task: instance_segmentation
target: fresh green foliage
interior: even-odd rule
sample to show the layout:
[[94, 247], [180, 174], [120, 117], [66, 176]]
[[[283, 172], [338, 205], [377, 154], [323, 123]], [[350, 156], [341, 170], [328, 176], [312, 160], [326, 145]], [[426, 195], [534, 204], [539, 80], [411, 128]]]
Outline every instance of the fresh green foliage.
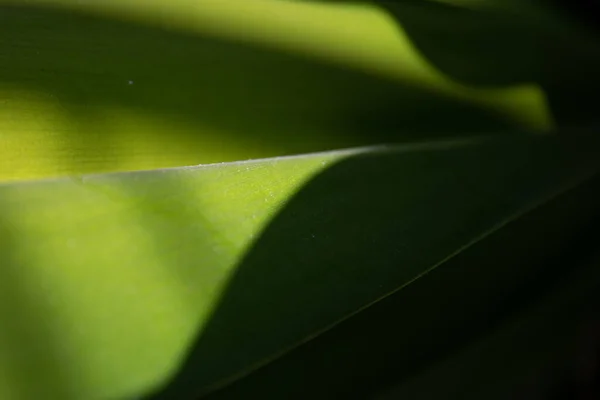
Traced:
[[257, 398], [498, 399], [510, 397], [569, 358], [578, 327], [600, 302], [597, 225], [600, 217], [600, 141], [590, 100], [600, 90], [598, 49], [593, 33], [555, 10], [535, 2], [480, 0], [386, 2], [251, 0], [56, 0], [0, 1], [0, 240], [0, 399], [121, 400], [132, 399]]

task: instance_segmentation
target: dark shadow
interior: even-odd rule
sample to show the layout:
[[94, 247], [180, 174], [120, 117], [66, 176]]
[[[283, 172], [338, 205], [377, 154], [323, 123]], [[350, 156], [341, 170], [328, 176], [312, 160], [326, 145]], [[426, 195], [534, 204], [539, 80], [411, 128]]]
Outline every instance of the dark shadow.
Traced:
[[[599, 87], [596, 76], [600, 66], [600, 51], [595, 45], [597, 41], [597, 31], [587, 28], [585, 21], [598, 20], [598, 5], [592, 1], [551, 0], [533, 7], [551, 10], [548, 15], [537, 15], [531, 12], [532, 5], [499, 0], [469, 6], [457, 6], [434, 0], [313, 0], [334, 3], [371, 3], [387, 11], [423, 57], [441, 72], [455, 80], [465, 84], [486, 87], [503, 87], [509, 85], [529, 83], [538, 83], [547, 95], [551, 112], [558, 126], [583, 126], [600, 122], [596, 107]], [[561, 26], [547, 17], [553, 13], [568, 13], [571, 17], [562, 18], [569, 23]]]
[[[328, 168], [305, 185], [267, 227], [237, 268], [210, 320], [203, 329], [180, 370], [169, 384], [147, 399], [185, 399], [210, 393], [217, 398], [361, 398], [380, 386], [410, 374], [472, 340], [570, 274], [562, 262], [555, 262], [569, 247], [583, 238], [576, 234], [588, 226], [596, 213], [600, 195], [598, 178], [531, 213], [383, 301], [277, 360], [280, 351], [301, 344], [308, 337], [412, 279], [497, 223], [532, 201], [596, 162], [584, 148], [565, 151], [564, 143], [529, 138], [520, 140], [492, 140], [481, 146], [459, 144], [450, 151], [442, 144], [414, 152], [352, 156]], [[220, 391], [212, 392], [238, 378], [239, 371], [253, 374]], [[275, 361], [256, 371], [257, 362]]]
[[596, 30], [596, 32], [600, 32], [600, 3], [596, 0], [550, 0], [550, 3], [554, 5], [558, 9], [571, 15], [573, 19], [586, 24], [592, 29]]
[[[248, 147], [248, 156], [275, 156], [387, 142], [398, 142], [429, 134], [436, 136], [504, 131], [509, 127], [499, 118], [467, 104], [362, 72], [259, 46], [175, 29], [166, 23], [162, 26], [115, 19], [57, 8], [1, 5], [0, 10], [0, 89], [13, 89], [47, 94], [65, 114], [70, 125], [63, 129], [64, 152], [55, 156], [67, 158], [81, 172], [92, 172], [119, 161], [120, 153], [133, 154], [138, 146], [131, 142], [130, 148], [118, 148], [118, 138], [111, 132], [110, 117], [104, 109], [123, 109], [167, 119], [175, 126], [168, 139], [148, 135], [147, 140], [163, 141], [168, 152], [169, 142], [185, 144], [190, 153], [197, 156], [185, 159], [188, 165], [205, 162], [207, 150], [217, 153], [232, 143], [243, 149]], [[176, 129], [178, 123], [194, 128]], [[231, 161], [225, 150], [222, 161]], [[155, 167], [167, 166], [157, 161]]]
[[[531, 13], [519, 13], [518, 6], [509, 7], [500, 2], [496, 5], [472, 7], [460, 7], [435, 1], [411, 0], [392, 1], [384, 0], [371, 1], [386, 10], [398, 23], [421, 54], [438, 69], [455, 80], [468, 84], [486, 86], [499, 86], [522, 83], [538, 83], [547, 95], [552, 115], [559, 126], [583, 126], [600, 121], [596, 106], [599, 87], [596, 76], [600, 66], [600, 51], [595, 46], [594, 36], [573, 36], [573, 30], [554, 25], [542, 17], [536, 19]], [[545, 7], [552, 7], [551, 1]]]

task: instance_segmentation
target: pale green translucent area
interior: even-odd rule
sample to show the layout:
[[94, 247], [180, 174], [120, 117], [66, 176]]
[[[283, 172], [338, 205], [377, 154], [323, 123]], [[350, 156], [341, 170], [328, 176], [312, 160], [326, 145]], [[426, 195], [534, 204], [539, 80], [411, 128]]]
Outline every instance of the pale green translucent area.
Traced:
[[[286, 155], [395, 141], [427, 122], [437, 121], [437, 127], [426, 126], [425, 131], [442, 132], [450, 125], [459, 130], [489, 133], [500, 126], [545, 131], [553, 125], [543, 91], [534, 83], [495, 88], [473, 87], [452, 80], [422, 57], [400, 25], [383, 10], [373, 5], [348, 4], [344, 5], [307, 2], [230, 0], [226, 1], [40, 0], [23, 2], [0, 0], [0, 7], [24, 6], [2, 11], [5, 16], [0, 33], [4, 68], [0, 82], [0, 181], [98, 172], [148, 169]], [[373, 123], [392, 119], [397, 122], [373, 129]]]
[[181, 360], [190, 342], [208, 317], [223, 285], [247, 246], [296, 188], [317, 171], [345, 153], [298, 158], [221, 165], [127, 176], [103, 176], [12, 186], [0, 186], [0, 241], [1, 245], [0, 302], [0, 399], [106, 399], [138, 393], [166, 379]]

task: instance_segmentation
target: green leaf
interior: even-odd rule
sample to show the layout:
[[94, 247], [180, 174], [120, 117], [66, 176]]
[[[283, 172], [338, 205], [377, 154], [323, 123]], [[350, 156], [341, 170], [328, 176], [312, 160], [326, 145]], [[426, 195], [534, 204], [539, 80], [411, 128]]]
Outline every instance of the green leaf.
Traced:
[[[369, 307], [334, 326], [324, 334], [260, 369], [216, 393], [216, 398], [238, 398], [249, 395], [283, 398], [365, 398], [373, 391], [396, 380], [403, 380], [473, 340], [566, 279], [571, 271], [564, 268], [566, 262], [573, 263], [580, 255], [570, 249], [591, 229], [595, 229], [598, 213], [598, 177], [545, 203], [541, 198], [536, 206], [520, 197], [542, 188], [536, 178], [524, 183], [535, 174], [561, 158], [562, 150], [546, 153], [546, 162], [532, 149], [543, 142], [522, 146], [507, 141], [504, 148], [499, 142], [471, 149], [473, 158], [458, 150], [445, 152], [447, 164], [426, 152], [415, 155], [423, 168], [410, 168], [410, 155], [393, 170], [412, 171], [420, 180], [409, 183], [394, 173], [387, 174], [374, 165], [387, 164], [380, 159], [372, 160], [372, 168], [380, 173], [379, 184], [373, 183], [339, 194], [338, 198], [352, 199], [347, 206], [337, 201], [321, 213], [333, 216], [331, 222], [324, 223], [308, 218], [308, 213], [324, 203], [318, 200], [325, 190], [313, 189], [314, 201], [303, 206], [304, 215], [288, 204], [289, 215], [310, 220], [313, 229], [323, 230], [331, 238], [328, 249], [336, 249], [333, 256], [301, 248], [279, 259], [285, 266], [273, 266], [273, 270], [323, 268], [320, 260], [328, 259], [328, 267], [337, 266], [336, 272], [318, 274], [311, 283], [317, 288], [328, 278], [329, 286], [321, 291], [307, 285], [292, 292], [289, 286], [272, 292], [285, 294], [265, 302], [252, 299], [250, 293], [269, 293], [259, 281], [253, 289], [248, 287], [271, 268], [256, 265], [254, 273], [238, 268], [239, 280], [229, 284], [220, 319], [218, 313], [201, 335], [188, 362], [189, 369], [159, 399], [174, 397], [178, 388], [197, 385], [204, 357], [220, 342], [216, 339], [234, 319], [233, 315], [248, 315], [251, 303], [253, 312], [273, 314], [272, 304], [295, 304], [295, 297], [314, 304], [315, 311], [306, 318], [312, 322], [323, 308], [351, 307], [353, 301], [380, 285], [385, 294], [375, 302], [365, 302]], [[296, 234], [285, 235], [281, 229], [289, 224], [274, 220], [266, 230], [253, 255], [271, 253]], [[258, 344], [254, 341], [248, 342], [253, 325], [249, 328], [235, 326], [248, 334], [238, 347], [229, 341], [222, 349], [254, 349]], [[277, 327], [274, 317], [270, 332], [285, 330], [289, 323]], [[322, 188], [333, 186], [325, 171]], [[552, 186], [560, 180], [556, 174], [546, 182]], [[503, 174], [492, 175], [493, 163]], [[396, 189], [388, 187], [391, 180], [400, 184]], [[239, 375], [219, 384], [230, 385]], [[286, 222], [286, 209], [279, 218]], [[319, 175], [312, 186], [318, 188]], [[264, 330], [270, 341], [276, 340]], [[370, 174], [369, 182], [378, 181]], [[507, 161], [502, 154], [511, 154]], [[512, 145], [516, 152], [506, 149]]]
[[[296, 373], [265, 380], [256, 367], [270, 362], [344, 321], [371, 314], [358, 310], [395, 298], [405, 337], [395, 349], [409, 361], [416, 354], [445, 348], [458, 339], [452, 335], [433, 336], [430, 342], [423, 339], [429, 324], [450, 324], [450, 317], [469, 324], [491, 310], [500, 310], [513, 300], [513, 292], [544, 271], [544, 261], [560, 253], [574, 233], [586, 225], [597, 210], [598, 143], [594, 135], [569, 139], [547, 136], [492, 137], [379, 148], [171, 170], [94, 176], [0, 186], [1, 299], [0, 320], [4, 328], [0, 342], [0, 395], [4, 398], [131, 398], [170, 380], [165, 397], [206, 392], [247, 374], [258, 393], [315, 391], [315, 385], [299, 386], [297, 379], [326, 367], [313, 362], [304, 375], [297, 370], [307, 364], [288, 359]], [[329, 393], [347, 390], [347, 375], [341, 369], [339, 378], [330, 380]], [[510, 232], [489, 249], [478, 244], [496, 232]], [[547, 210], [546, 202], [574, 195]], [[469, 254], [463, 263], [451, 264], [461, 254]], [[526, 223], [506, 229], [525, 217]], [[334, 352], [331, 361], [345, 359]]]
[[[544, 364], [565, 360], [574, 325], [598, 302], [598, 263], [592, 262], [600, 211], [600, 144], [594, 129], [600, 60], [595, 34], [538, 1], [407, 0], [402, 2], [195, 0], [0, 0], [0, 182], [44, 177], [56, 179], [0, 184], [0, 399], [184, 399], [202, 395], [212, 398], [486, 397], [509, 395], [526, 383], [520, 371], [547, 372]], [[549, 329], [557, 335], [536, 339]], [[556, 130], [561, 135], [531, 135]]]
[[513, 128], [545, 132], [553, 127], [553, 116], [549, 114], [546, 95], [535, 82], [521, 82], [500, 87], [479, 87], [455, 80], [426, 59], [385, 10], [373, 5], [336, 5], [279, 1], [216, 1], [62, 0], [0, 1], [1, 71], [0, 78], [0, 180], [27, 179], [112, 171], [139, 170], [287, 155], [442, 136], [500, 133]]
[[[477, 88], [508, 87], [519, 85], [535, 85], [543, 93], [548, 111], [555, 125], [561, 127], [579, 126], [598, 123], [598, 117], [594, 106], [600, 86], [596, 71], [600, 70], [600, 60], [598, 42], [598, 32], [581, 23], [555, 4], [561, 1], [517, 0], [367, 0], [363, 2], [350, 0], [314, 0], [343, 8], [351, 4], [370, 4], [386, 12], [393, 20], [400, 34], [409, 41], [414, 51], [440, 73], [455, 82]], [[574, 2], [565, 1], [566, 5], [575, 6]]]

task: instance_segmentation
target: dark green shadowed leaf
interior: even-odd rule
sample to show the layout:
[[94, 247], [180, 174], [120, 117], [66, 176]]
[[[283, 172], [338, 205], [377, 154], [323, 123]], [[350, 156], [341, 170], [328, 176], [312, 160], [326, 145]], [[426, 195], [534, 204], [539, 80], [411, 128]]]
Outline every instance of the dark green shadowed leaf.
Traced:
[[[560, 397], [562, 386], [570, 381], [588, 385], [588, 390], [592, 389], [598, 372], [594, 365], [597, 354], [589, 343], [590, 339], [598, 341], [597, 330], [593, 327], [599, 323], [600, 289], [600, 266], [597, 251], [597, 232], [587, 232], [587, 247], [572, 259], [561, 259], [557, 269], [569, 269], [560, 278], [559, 282], [500, 325], [492, 332], [472, 341], [453, 353], [407, 379], [399, 379], [402, 383], [375, 397], [379, 400], [407, 398], [419, 400], [436, 398], [451, 399], [533, 399], [538, 400], [579, 398], [577, 389]], [[589, 372], [597, 374], [595, 378]]]
[[[294, 345], [311, 338], [307, 326], [314, 326], [318, 316], [348, 315], [401, 285], [411, 284], [260, 370], [216, 394], [216, 398], [237, 398], [244, 393], [275, 398], [340, 398], [365, 395], [397, 378], [404, 378], [485, 332], [556, 283], [567, 270], [551, 264], [579, 240], [579, 231], [588, 227], [600, 201], [597, 177], [583, 184], [563, 186], [577, 169], [561, 163], [565, 154], [556, 139], [539, 139], [528, 142], [491, 142], [486, 145], [395, 155], [346, 159], [312, 180], [276, 217], [241, 264], [210, 323], [201, 335], [180, 380], [197, 387], [202, 376], [216, 372], [202, 363], [221, 347], [220, 359], [232, 355], [235, 361], [263, 346], [268, 348], [292, 329], [307, 332]], [[225, 331], [241, 334], [237, 344]], [[262, 276], [281, 276], [277, 281], [263, 280]], [[552, 194], [565, 193], [546, 203]], [[295, 312], [313, 306], [313, 312]], [[166, 391], [161, 399], [177, 393]], [[356, 179], [359, 170], [364, 179]]]

